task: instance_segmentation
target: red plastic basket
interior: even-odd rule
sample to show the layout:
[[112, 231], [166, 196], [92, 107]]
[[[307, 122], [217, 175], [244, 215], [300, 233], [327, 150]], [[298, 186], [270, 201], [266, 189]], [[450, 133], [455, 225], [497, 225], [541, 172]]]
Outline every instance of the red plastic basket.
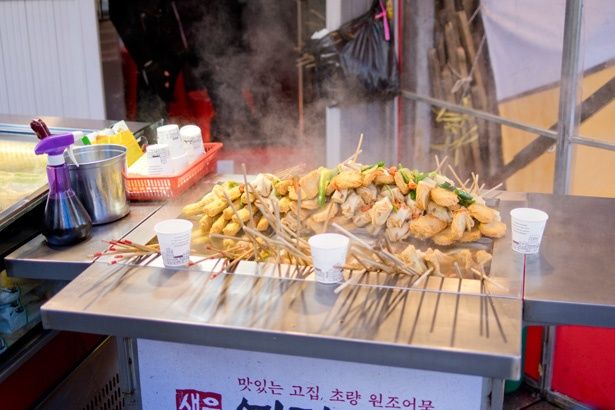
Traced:
[[184, 170], [181, 174], [170, 176], [147, 176], [125, 175], [126, 187], [127, 195], [130, 200], [139, 201], [149, 201], [162, 200], [176, 197], [205, 176], [207, 174], [215, 170], [219, 151], [223, 148], [223, 143], [204, 143], [206, 153], [202, 155], [188, 168]]

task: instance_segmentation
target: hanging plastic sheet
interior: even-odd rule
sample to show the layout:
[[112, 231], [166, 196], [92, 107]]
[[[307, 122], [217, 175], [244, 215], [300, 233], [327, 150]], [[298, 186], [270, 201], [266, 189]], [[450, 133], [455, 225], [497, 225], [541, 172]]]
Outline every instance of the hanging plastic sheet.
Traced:
[[316, 88], [320, 96], [328, 98], [331, 105], [361, 101], [392, 98], [399, 93], [400, 85], [399, 72], [392, 33], [384, 3], [379, 0], [375, 0], [367, 12], [345, 24], [338, 29], [308, 43], [305, 49], [302, 61], [312, 63]]

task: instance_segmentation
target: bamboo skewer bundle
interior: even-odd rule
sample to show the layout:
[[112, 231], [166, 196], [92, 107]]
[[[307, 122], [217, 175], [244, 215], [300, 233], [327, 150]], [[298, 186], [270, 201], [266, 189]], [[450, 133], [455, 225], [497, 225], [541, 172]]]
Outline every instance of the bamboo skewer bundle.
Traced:
[[[497, 112], [497, 104], [486, 69], [488, 62], [486, 55], [485, 38], [480, 18], [476, 18], [480, 11], [480, 6], [474, 2], [456, 2], [447, 0], [440, 3], [440, 8], [435, 11], [437, 17], [434, 32], [433, 48], [429, 49], [426, 57], [433, 96], [438, 99], [490, 112]], [[434, 133], [431, 143], [432, 149], [439, 150], [452, 156], [453, 162], [464, 176], [472, 169], [488, 176], [495, 174], [502, 162], [501, 141], [501, 132], [498, 127], [485, 121], [454, 113], [447, 113], [443, 110], [434, 110], [435, 129], [443, 130], [443, 134], [438, 138], [438, 132]]]

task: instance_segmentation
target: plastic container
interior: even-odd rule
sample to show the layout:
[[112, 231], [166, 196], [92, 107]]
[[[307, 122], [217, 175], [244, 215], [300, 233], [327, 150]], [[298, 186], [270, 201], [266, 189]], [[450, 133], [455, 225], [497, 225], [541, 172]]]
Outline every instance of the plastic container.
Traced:
[[145, 201], [150, 201], [161, 200], [176, 197], [200, 180], [207, 174], [215, 170], [219, 151], [223, 148], [223, 143], [205, 143], [206, 153], [202, 155], [193, 163], [182, 172], [176, 175], [158, 176], [126, 175], [126, 187], [129, 200]]
[[163, 264], [168, 267], [185, 266], [189, 261], [190, 256], [191, 234], [193, 227], [193, 223], [187, 220], [181, 219], [170, 219], [157, 223], [154, 228], [160, 247], [160, 252], [163, 259]]
[[345, 262], [349, 246], [349, 238], [343, 235], [331, 233], [317, 234], [309, 238], [308, 242], [311, 248], [312, 258], [317, 281], [321, 283], [329, 284], [341, 282], [343, 278], [343, 266]]
[[93, 224], [97, 225], [115, 221], [130, 213], [130, 207], [127, 199], [124, 178], [126, 167], [126, 158], [127, 148], [122, 145], [107, 145], [92, 145], [74, 148], [73, 152], [79, 166], [75, 165], [68, 155], [65, 156], [68, 166], [72, 186], [91, 218]]

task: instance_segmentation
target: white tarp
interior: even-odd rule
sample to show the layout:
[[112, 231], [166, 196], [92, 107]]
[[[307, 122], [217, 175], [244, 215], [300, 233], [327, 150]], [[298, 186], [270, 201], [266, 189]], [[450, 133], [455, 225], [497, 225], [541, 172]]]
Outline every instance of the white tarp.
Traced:
[[[498, 100], [506, 99], [542, 87], [556, 83], [560, 80], [565, 4], [565, 0], [481, 0], [483, 18], [495, 80]], [[583, 66], [585, 70], [615, 58], [615, 0], [585, 0], [582, 39], [582, 50]]]

